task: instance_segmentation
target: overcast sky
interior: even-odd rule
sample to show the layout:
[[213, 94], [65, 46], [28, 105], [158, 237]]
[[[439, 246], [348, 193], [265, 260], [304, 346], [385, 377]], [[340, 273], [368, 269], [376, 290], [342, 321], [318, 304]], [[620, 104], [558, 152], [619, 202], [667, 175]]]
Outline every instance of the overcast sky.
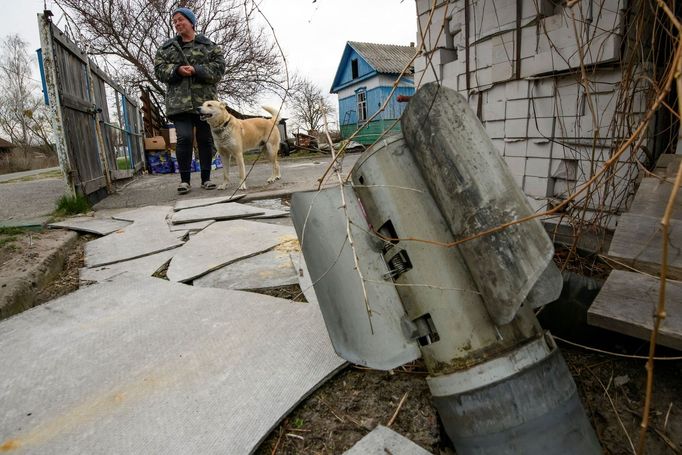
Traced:
[[[287, 59], [289, 73], [298, 72], [313, 80], [326, 94], [331, 87], [346, 41], [356, 41], [408, 45], [416, 40], [416, 17], [414, 0], [315, 0], [262, 0], [259, 6], [272, 26]], [[55, 20], [60, 26], [58, 11], [52, 0], [0, 0], [0, 8], [3, 12], [3, 27], [0, 37], [16, 33], [29, 42], [31, 51], [40, 47], [40, 43], [36, 15], [43, 10], [45, 4], [58, 15]], [[268, 98], [264, 102], [274, 104], [274, 98]]]

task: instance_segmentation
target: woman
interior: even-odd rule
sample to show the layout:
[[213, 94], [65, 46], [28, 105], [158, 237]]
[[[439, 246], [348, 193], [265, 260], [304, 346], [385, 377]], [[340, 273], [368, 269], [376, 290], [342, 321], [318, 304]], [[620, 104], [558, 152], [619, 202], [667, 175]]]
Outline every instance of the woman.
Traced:
[[166, 114], [175, 124], [177, 137], [176, 154], [181, 180], [177, 193], [184, 194], [190, 191], [191, 162], [195, 129], [201, 169], [201, 186], [205, 189], [215, 189], [216, 185], [210, 179], [211, 163], [213, 152], [213, 142], [209, 126], [206, 122], [200, 121], [197, 109], [204, 101], [217, 99], [217, 85], [225, 72], [225, 61], [221, 48], [201, 34], [196, 33], [196, 17], [190, 9], [182, 7], [173, 12], [172, 20], [178, 36], [163, 43], [157, 51], [155, 58], [155, 76], [167, 85], [166, 100]]

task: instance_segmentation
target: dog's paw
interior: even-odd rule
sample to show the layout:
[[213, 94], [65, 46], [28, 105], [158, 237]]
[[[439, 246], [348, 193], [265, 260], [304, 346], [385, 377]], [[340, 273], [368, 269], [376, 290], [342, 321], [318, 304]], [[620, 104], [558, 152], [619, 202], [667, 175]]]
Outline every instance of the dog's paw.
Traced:
[[217, 189], [220, 190], [224, 190], [226, 189], [228, 184], [227, 183], [223, 183], [219, 185], [218, 185]]
[[243, 191], [247, 190], [247, 186], [244, 184], [243, 184], [239, 186], [239, 190], [245, 190]]

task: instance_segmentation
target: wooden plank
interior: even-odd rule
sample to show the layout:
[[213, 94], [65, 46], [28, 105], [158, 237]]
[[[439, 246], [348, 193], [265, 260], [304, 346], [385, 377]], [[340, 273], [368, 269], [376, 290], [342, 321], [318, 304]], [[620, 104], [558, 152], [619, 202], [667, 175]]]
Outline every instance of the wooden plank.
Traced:
[[[654, 321], [653, 317], [658, 300], [659, 290], [659, 279], [650, 276], [627, 271], [613, 270], [588, 311], [587, 320], [589, 324], [645, 340], [649, 340]], [[682, 283], [668, 281], [666, 286], [666, 317], [662, 322], [657, 340], [659, 344], [682, 351]]]
[[[661, 218], [663, 217], [667, 204], [672, 192], [672, 182], [664, 181], [651, 177], [647, 177], [642, 180], [629, 211], [632, 214], [643, 215]], [[682, 220], [682, 189], [680, 189], [677, 194], [672, 216], [673, 219]]]
[[669, 178], [674, 179], [678, 168], [682, 159], [682, 155], [672, 154], [664, 154], [659, 157], [654, 170], [655, 174], [665, 178]]
[[[609, 249], [608, 257], [627, 264], [639, 270], [658, 275], [660, 268], [662, 253], [662, 238], [660, 218], [629, 213], [625, 213], [620, 218]], [[669, 234], [668, 277], [677, 280], [682, 280], [682, 220], [671, 220]]]

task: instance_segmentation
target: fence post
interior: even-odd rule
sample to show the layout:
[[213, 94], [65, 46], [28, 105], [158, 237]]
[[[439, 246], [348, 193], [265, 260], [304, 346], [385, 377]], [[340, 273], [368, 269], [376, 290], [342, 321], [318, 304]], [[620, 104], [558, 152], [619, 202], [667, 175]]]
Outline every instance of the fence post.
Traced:
[[[109, 194], [113, 193], [113, 189], [109, 165], [106, 154], [106, 149], [99, 117], [100, 117], [101, 109], [96, 106], [96, 100], [93, 74], [90, 59], [86, 53], [86, 63], [87, 81], [89, 89], [88, 91], [93, 108], [93, 112], [97, 141], [98, 155], [102, 166], [107, 188]], [[113, 166], [117, 166], [116, 160]]]
[[76, 197], [76, 192], [73, 175], [77, 171], [73, 168], [69, 157], [63, 125], [63, 117], [58, 84], [57, 71], [51, 26], [51, 22], [45, 14], [37, 14], [41, 42], [43, 63], [45, 74], [45, 81], [49, 99], [50, 100], [49, 107], [52, 119], [53, 135], [55, 147], [68, 191], [72, 197]]

